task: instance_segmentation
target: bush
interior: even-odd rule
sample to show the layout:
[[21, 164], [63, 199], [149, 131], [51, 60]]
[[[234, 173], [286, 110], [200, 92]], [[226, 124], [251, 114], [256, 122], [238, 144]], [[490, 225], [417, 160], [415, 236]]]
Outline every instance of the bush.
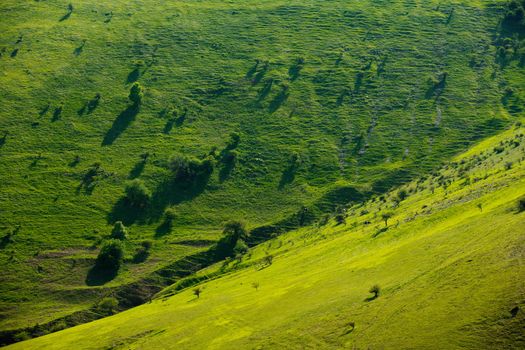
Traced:
[[117, 299], [113, 297], [104, 297], [97, 305], [97, 310], [101, 313], [105, 315], [110, 315], [114, 314], [118, 307], [119, 303]]
[[518, 199], [517, 205], [518, 213], [525, 212], [525, 196]]
[[126, 185], [125, 191], [125, 195], [126, 199], [130, 205], [141, 208], [146, 206], [151, 198], [151, 194], [150, 192], [142, 181], [137, 178]]
[[169, 167], [173, 173], [176, 180], [184, 182], [192, 182], [201, 177], [205, 177], [210, 175], [213, 171], [213, 162], [209, 157], [203, 160], [196, 159], [196, 158], [178, 155], [176, 155], [171, 157], [169, 161]]
[[198, 298], [200, 298], [200, 294], [202, 293], [202, 289], [199, 287], [197, 287], [193, 289], [193, 294]]
[[143, 89], [141, 85], [137, 82], [135, 82], [130, 89], [130, 92], [128, 97], [130, 101], [132, 101], [135, 106], [138, 106], [142, 104], [143, 94]]
[[115, 222], [115, 223], [110, 236], [111, 238], [119, 240], [123, 240], [127, 239], [127, 236], [128, 232], [126, 228], [122, 222], [120, 221]]
[[111, 239], [105, 242], [100, 251], [97, 258], [96, 262], [96, 266], [101, 269], [114, 270], [118, 270], [122, 264], [124, 253], [123, 244], [118, 240]]
[[338, 225], [346, 224], [346, 218], [345, 214], [341, 213], [337, 214], [336, 213], [335, 220]]

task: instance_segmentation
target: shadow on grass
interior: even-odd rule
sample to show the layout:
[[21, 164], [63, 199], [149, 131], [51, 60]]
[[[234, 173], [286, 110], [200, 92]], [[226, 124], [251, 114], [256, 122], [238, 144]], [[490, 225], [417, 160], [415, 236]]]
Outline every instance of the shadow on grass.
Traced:
[[[108, 222], [112, 224], [117, 221], [121, 221], [127, 226], [137, 223], [144, 224], [158, 222], [168, 206], [179, 204], [186, 201], [189, 201], [200, 195], [205, 189], [211, 175], [211, 173], [196, 178], [193, 182], [177, 182], [172, 178], [168, 178], [162, 181], [153, 192], [149, 205], [145, 207], [141, 208], [131, 205], [125, 197], [120, 198], [115, 204], [108, 216]], [[161, 234], [164, 230], [160, 228]]]
[[142, 173], [144, 169], [147, 162], [146, 160], [140, 160], [140, 161], [136, 163], [134, 167], [130, 172], [128, 176], [128, 179], [134, 179], [139, 177]]
[[118, 273], [118, 269], [103, 269], [96, 265], [88, 272], [85, 282], [88, 286], [98, 286], [103, 285], [112, 280], [116, 277]]
[[112, 127], [107, 132], [102, 142], [103, 147], [104, 146], [113, 144], [116, 139], [126, 130], [128, 126], [132, 123], [139, 111], [139, 106], [135, 105], [130, 105], [132, 106], [127, 107], [124, 111], [120, 113], [113, 123]]
[[269, 110], [271, 114], [272, 113], [278, 110], [281, 106], [288, 98], [289, 97], [288, 88], [285, 86], [283, 86], [281, 91], [275, 97], [271, 102], [269, 106]]

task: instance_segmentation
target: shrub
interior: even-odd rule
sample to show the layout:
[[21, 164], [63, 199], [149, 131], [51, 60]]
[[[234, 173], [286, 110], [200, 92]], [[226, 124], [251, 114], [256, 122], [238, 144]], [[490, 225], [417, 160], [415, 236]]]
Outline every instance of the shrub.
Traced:
[[259, 282], [254, 282], [250, 285], [257, 291], [259, 287]]
[[199, 287], [197, 287], [193, 289], [193, 294], [198, 298], [200, 298], [200, 294], [202, 293], [202, 289]]
[[338, 225], [341, 225], [346, 223], [346, 218], [345, 214], [341, 213], [337, 213], [335, 217], [335, 220]]
[[201, 177], [209, 176], [213, 171], [213, 163], [210, 157], [203, 160], [196, 159], [196, 158], [178, 155], [170, 157], [169, 163], [169, 167], [173, 173], [176, 180], [184, 182], [192, 182]]
[[107, 315], [111, 315], [114, 314], [118, 307], [119, 303], [117, 299], [113, 297], [104, 297], [97, 305], [97, 310], [103, 314]]
[[525, 196], [518, 199], [517, 205], [518, 213], [525, 212]]
[[143, 89], [139, 82], [135, 82], [130, 89], [130, 92], [128, 97], [130, 101], [132, 101], [135, 106], [138, 106], [142, 104], [143, 94]]
[[118, 240], [111, 239], [105, 242], [100, 251], [97, 258], [96, 262], [96, 266], [101, 269], [114, 270], [118, 270], [122, 264], [124, 253], [123, 244]]
[[126, 199], [130, 205], [141, 208], [146, 206], [151, 198], [151, 194], [150, 192], [142, 181], [138, 179], [135, 179], [127, 184], [125, 190], [125, 195]]
[[402, 189], [398, 191], [397, 196], [397, 197], [400, 202], [404, 200], [408, 197], [408, 192], [404, 189]]
[[111, 238], [119, 240], [123, 240], [127, 239], [127, 235], [128, 233], [127, 229], [121, 221], [120, 221], [115, 222], [115, 223], [110, 236]]

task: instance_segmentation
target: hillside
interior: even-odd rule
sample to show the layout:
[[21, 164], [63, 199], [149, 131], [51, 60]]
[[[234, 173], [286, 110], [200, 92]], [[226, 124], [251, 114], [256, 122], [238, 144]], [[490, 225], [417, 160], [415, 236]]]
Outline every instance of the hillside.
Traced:
[[[224, 258], [210, 253], [230, 220], [244, 222], [249, 233], [246, 245], [260, 253], [270, 239], [283, 234], [300, 235], [317, 231], [314, 225], [341, 214], [342, 208], [363, 204], [417, 178], [425, 177], [473, 145], [512, 127], [524, 117], [525, 85], [524, 25], [504, 19], [509, 10], [506, 0], [432, 0], [228, 1], [209, 0], [187, 1], [3, 0], [0, 5], [0, 263], [6, 267], [0, 271], [0, 345], [102, 318], [98, 305], [108, 297], [117, 298], [119, 312], [149, 301], [153, 295]], [[118, 266], [109, 273], [100, 269], [97, 257], [110, 243], [121, 221], [124, 227], [119, 238], [123, 251]], [[323, 228], [330, 237], [341, 229]], [[376, 243], [362, 241], [372, 251]]]
[[[152, 302], [117, 315], [12, 346], [7, 349], [83, 349], [98, 348], [127, 349], [298, 349], [311, 348], [408, 349], [519, 349], [525, 346], [523, 327], [525, 323], [525, 265], [525, 232], [523, 228], [525, 213], [525, 128], [516, 128], [486, 142], [475, 151], [461, 156], [432, 176], [416, 180], [382, 197], [348, 208], [345, 224], [338, 224], [331, 220], [321, 227], [310, 227], [285, 234], [253, 249], [237, 263], [214, 266], [198, 274], [212, 279], [199, 285], [200, 297], [194, 295], [195, 286], [177, 291], [176, 285], [164, 291]], [[381, 287], [376, 299], [368, 290], [374, 283]], [[392, 210], [386, 226], [381, 215]], [[399, 202], [400, 191], [406, 191], [409, 197]], [[263, 262], [268, 255], [274, 256], [270, 264]]]

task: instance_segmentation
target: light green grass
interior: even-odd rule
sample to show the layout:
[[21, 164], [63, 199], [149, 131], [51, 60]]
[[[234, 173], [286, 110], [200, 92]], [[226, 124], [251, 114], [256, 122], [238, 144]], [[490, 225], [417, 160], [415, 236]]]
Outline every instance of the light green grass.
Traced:
[[[376, 230], [383, 225], [377, 213], [391, 205], [372, 201], [358, 208], [350, 208], [346, 225], [338, 226], [311, 227], [289, 233], [255, 248], [243, 262], [245, 267], [201, 285], [202, 295], [198, 300], [189, 288], [171, 297], [161, 297], [150, 303], [111, 317], [8, 347], [12, 349], [97, 349], [101, 348], [128, 349], [302, 349], [306, 348], [409, 349], [519, 349], [525, 345], [522, 329], [525, 288], [522, 282], [525, 277], [523, 213], [516, 213], [516, 200], [525, 195], [525, 174], [523, 129], [513, 131], [501, 140], [522, 140], [519, 147], [507, 145], [504, 159], [489, 149], [443, 169], [439, 173], [453, 182], [446, 189], [438, 186], [433, 195], [429, 190], [431, 182], [436, 183], [438, 176], [408, 184], [406, 188], [419, 188], [396, 208], [389, 229], [374, 238]], [[275, 256], [273, 264], [262, 270], [254, 263], [268, 252]], [[464, 176], [475, 178], [485, 173], [487, 164], [494, 170], [492, 174], [469, 185], [462, 185]], [[368, 289], [377, 282], [383, 290], [378, 299], [367, 301]], [[504, 170], [503, 165], [507, 158], [515, 162], [511, 170]], [[515, 318], [511, 316], [510, 310], [518, 305], [521, 309]], [[252, 286], [253, 282], [260, 283], [257, 291]], [[217, 266], [200, 273], [210, 273]], [[370, 214], [357, 214], [366, 209]], [[476, 206], [482, 202], [483, 212]]]
[[[380, 193], [434, 168], [475, 142], [515, 122], [524, 112], [510, 112], [500, 101], [507, 86], [516, 90], [514, 104], [519, 105], [523, 99], [524, 71], [515, 60], [504, 69], [495, 63], [494, 38], [505, 0], [285, 1], [173, 1], [75, 0], [71, 16], [64, 20], [69, 0], [25, 1], [3, 0], [0, 5], [0, 137], [9, 132], [0, 150], [0, 236], [21, 226], [13, 242], [0, 250], [0, 263], [7, 267], [0, 272], [0, 330], [29, 327], [93, 305], [114, 288], [130, 283], [201, 249], [177, 243], [190, 240], [216, 240], [226, 220], [245, 220], [249, 228], [274, 223], [317, 201], [336, 187], [351, 186]], [[202, 157], [214, 147], [224, 149], [230, 132], [240, 133], [239, 161], [224, 182], [219, 177], [221, 165], [217, 166], [204, 190], [188, 200], [170, 204], [177, 212], [174, 231], [160, 238], [154, 234], [161, 221], [158, 216], [131, 225], [127, 261], [116, 279], [103, 286], [87, 286], [84, 278], [93, 264], [102, 240], [109, 234], [111, 226], [107, 218], [144, 151], [151, 155], [139, 177], [153, 192], [169, 176], [165, 161], [173, 152]], [[139, 82], [145, 87], [144, 105], [138, 115], [111, 145], [102, 145], [105, 135], [128, 104], [129, 75], [141, 61]], [[85, 171], [96, 161], [109, 175], [98, 180], [92, 194], [77, 190]], [[151, 257], [143, 264], [132, 264], [128, 260], [144, 238], [154, 240]], [[438, 99], [426, 96], [429, 79], [448, 72], [446, 87]], [[186, 120], [165, 133], [169, 118], [161, 112], [168, 108], [189, 110]], [[302, 160], [293, 180], [280, 184], [292, 153], [297, 152]], [[100, 104], [91, 114], [77, 112], [98, 92], [102, 97]], [[294, 81], [288, 72], [298, 58], [304, 58], [304, 67]], [[289, 97], [277, 108], [272, 108], [283, 86], [288, 86]], [[53, 110], [63, 102], [65, 108], [59, 120], [53, 121]], [[254, 82], [266, 60], [270, 64], [259, 82]], [[266, 97], [262, 92], [270, 80], [274, 82]], [[77, 155], [81, 163], [70, 165]], [[257, 59], [262, 63], [251, 72]], [[443, 116], [438, 124], [438, 108]], [[41, 113], [49, 102], [49, 111]]]

